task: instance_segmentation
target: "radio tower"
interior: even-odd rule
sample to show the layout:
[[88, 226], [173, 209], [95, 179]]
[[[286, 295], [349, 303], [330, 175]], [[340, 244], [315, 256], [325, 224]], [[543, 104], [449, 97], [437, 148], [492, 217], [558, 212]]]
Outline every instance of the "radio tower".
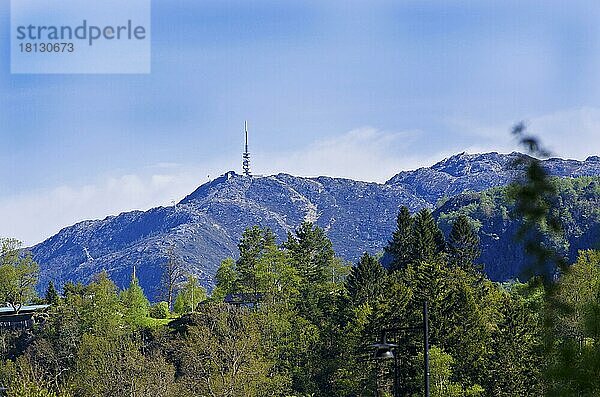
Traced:
[[245, 140], [245, 151], [243, 154], [243, 172], [245, 176], [251, 176], [250, 165], [250, 154], [248, 148], [248, 128], [247, 121], [244, 122]]

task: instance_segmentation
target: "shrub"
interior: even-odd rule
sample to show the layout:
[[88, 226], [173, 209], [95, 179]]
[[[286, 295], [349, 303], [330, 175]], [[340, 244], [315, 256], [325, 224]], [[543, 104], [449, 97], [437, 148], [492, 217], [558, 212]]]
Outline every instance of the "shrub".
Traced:
[[165, 319], [169, 317], [170, 312], [168, 303], [164, 301], [161, 301], [152, 306], [151, 310], [150, 311], [150, 315], [152, 318], [159, 319]]

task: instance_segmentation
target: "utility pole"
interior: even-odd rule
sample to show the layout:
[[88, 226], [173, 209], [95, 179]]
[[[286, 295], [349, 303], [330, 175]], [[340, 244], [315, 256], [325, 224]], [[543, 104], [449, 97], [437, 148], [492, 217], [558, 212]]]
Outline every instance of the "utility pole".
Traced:
[[425, 393], [425, 397], [430, 397], [430, 381], [429, 358], [429, 338], [428, 309], [428, 305], [427, 301], [424, 301], [423, 306], [423, 320], [424, 342], [424, 361]]

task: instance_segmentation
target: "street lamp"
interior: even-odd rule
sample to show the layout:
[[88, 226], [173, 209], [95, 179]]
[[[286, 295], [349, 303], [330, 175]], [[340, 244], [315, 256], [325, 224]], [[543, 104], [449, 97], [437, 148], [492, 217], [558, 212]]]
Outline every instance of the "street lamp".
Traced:
[[398, 380], [398, 359], [397, 354], [394, 354], [393, 349], [399, 345], [387, 342], [387, 334], [392, 332], [407, 331], [423, 331], [424, 374], [424, 383], [425, 381], [424, 394], [425, 397], [430, 397], [430, 382], [429, 359], [429, 330], [428, 305], [426, 301], [423, 304], [423, 322], [422, 326], [414, 327], [404, 327], [390, 328], [382, 330], [380, 343], [377, 343], [370, 346], [376, 350], [374, 356], [375, 360], [381, 360], [394, 359], [394, 396], [398, 397], [399, 393]]
[[[393, 349], [399, 345], [387, 342], [387, 334], [388, 330], [383, 330], [381, 334], [381, 338], [380, 343], [377, 343], [370, 346], [375, 349], [374, 358], [379, 361], [394, 359], [394, 397], [398, 396], [398, 359], [396, 354], [394, 354]], [[379, 390], [376, 391], [379, 393]]]
[[375, 353], [374, 358], [378, 360], [382, 360], [394, 358], [394, 354], [391, 350], [399, 345], [387, 342], [387, 332], [388, 331], [384, 330], [381, 335], [381, 339], [380, 343], [377, 343], [370, 346], [375, 349], [376, 349]]

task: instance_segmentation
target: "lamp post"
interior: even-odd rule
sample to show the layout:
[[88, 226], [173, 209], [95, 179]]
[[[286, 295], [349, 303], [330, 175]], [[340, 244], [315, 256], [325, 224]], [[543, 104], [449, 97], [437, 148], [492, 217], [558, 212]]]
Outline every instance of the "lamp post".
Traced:
[[429, 329], [428, 306], [426, 300], [423, 304], [423, 321], [422, 326], [412, 327], [402, 327], [383, 329], [381, 333], [381, 338], [380, 343], [377, 343], [370, 346], [376, 350], [374, 356], [376, 360], [381, 360], [394, 359], [394, 397], [399, 397], [398, 366], [398, 356], [392, 351], [399, 345], [387, 342], [387, 334], [392, 332], [407, 331], [423, 331], [424, 381], [424, 397], [430, 397], [430, 381], [429, 358]]
[[427, 301], [423, 301], [423, 324], [424, 344], [423, 348], [424, 354], [424, 367], [425, 393], [425, 397], [430, 397], [430, 382], [429, 359], [429, 326], [428, 309], [428, 305]]
[[[394, 359], [394, 389], [393, 393], [394, 397], [398, 396], [398, 369], [397, 354], [394, 354], [392, 350], [399, 345], [387, 342], [387, 331], [383, 330], [381, 334], [381, 338], [380, 343], [374, 344], [370, 346], [376, 349], [374, 356], [376, 360], [383, 360]], [[378, 385], [377, 386], [377, 394], [379, 394]]]

